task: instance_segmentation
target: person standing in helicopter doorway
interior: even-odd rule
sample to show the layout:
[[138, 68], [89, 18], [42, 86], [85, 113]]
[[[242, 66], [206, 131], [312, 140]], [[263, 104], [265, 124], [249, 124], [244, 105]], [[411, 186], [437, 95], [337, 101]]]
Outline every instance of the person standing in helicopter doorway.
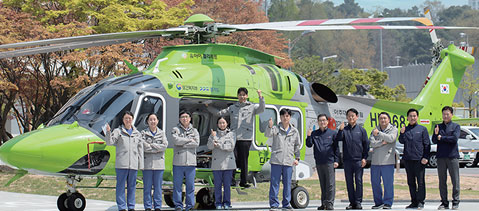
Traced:
[[[144, 188], [143, 192], [144, 194], [143, 198], [145, 211], [150, 211], [153, 209], [156, 211], [160, 211], [162, 203], [162, 187], [163, 175], [165, 167], [165, 160], [164, 156], [168, 143], [165, 133], [157, 126], [159, 121], [157, 115], [152, 113], [147, 116], [146, 122], [149, 127], [141, 132], [144, 142], [144, 165], [143, 176]], [[152, 197], [151, 193], [152, 187], [154, 187], [153, 200], [153, 205], [152, 202]]]
[[271, 175], [269, 197], [269, 202], [271, 210], [275, 210], [279, 207], [278, 192], [279, 192], [280, 180], [282, 180], [283, 186], [283, 193], [282, 208], [288, 210], [293, 210], [290, 204], [291, 198], [291, 185], [293, 166], [298, 165], [300, 158], [300, 152], [301, 142], [298, 130], [292, 125], [290, 123], [292, 112], [288, 109], [281, 109], [280, 114], [281, 122], [275, 127], [271, 118], [269, 124], [265, 131], [265, 136], [269, 138], [268, 143], [271, 147], [271, 157], [270, 161], [271, 165]]
[[[233, 172], [236, 168], [234, 153], [235, 141], [235, 134], [227, 128], [228, 123], [224, 117], [220, 117], [217, 121], [217, 125], [218, 127], [217, 131], [212, 130], [207, 143], [208, 149], [212, 149], [212, 161], [211, 168], [213, 172], [214, 177], [215, 199], [215, 203], [216, 209], [231, 209], [231, 184]], [[224, 191], [221, 190], [224, 188]]]
[[247, 101], [248, 97], [248, 90], [242, 86], [237, 92], [238, 102], [235, 103], [227, 108], [223, 109], [219, 111], [206, 104], [208, 111], [217, 116], [230, 116], [231, 130], [236, 133], [236, 137], [235, 154], [237, 167], [241, 169], [240, 182], [239, 186], [246, 188], [251, 187], [247, 183], [249, 150], [253, 140], [253, 131], [254, 129], [253, 124], [255, 115], [263, 112], [265, 108], [265, 101], [261, 94], [261, 90], [257, 90], [259, 100], [259, 104], [257, 105]]
[[[126, 111], [122, 116], [123, 125], [115, 129], [111, 132], [111, 127], [107, 124], [105, 137], [106, 144], [112, 146], [116, 146], [116, 158], [115, 162], [116, 180], [116, 202], [119, 210], [124, 211], [128, 210], [132, 211], [135, 207], [135, 197], [137, 173], [139, 169], [143, 169], [144, 161], [143, 154], [143, 140], [140, 132], [132, 125], [133, 119], [133, 115], [130, 111]], [[125, 201], [125, 182], [127, 185], [127, 201]]]
[[174, 147], [173, 168], [173, 199], [175, 206], [175, 210], [179, 211], [183, 210], [182, 195], [182, 191], [183, 179], [185, 179], [186, 192], [185, 207], [186, 211], [190, 210], [194, 208], [195, 200], [194, 184], [196, 172], [195, 169], [197, 164], [196, 155], [196, 150], [199, 145], [200, 140], [198, 131], [193, 126], [191, 123], [191, 114], [187, 111], [180, 111], [179, 116], [179, 124], [173, 128], [172, 133]]

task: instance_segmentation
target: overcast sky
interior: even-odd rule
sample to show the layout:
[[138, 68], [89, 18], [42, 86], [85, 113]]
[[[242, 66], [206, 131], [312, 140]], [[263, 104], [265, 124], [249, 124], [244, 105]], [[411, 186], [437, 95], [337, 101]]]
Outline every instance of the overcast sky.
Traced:
[[[371, 12], [375, 11], [377, 7], [392, 9], [397, 8], [405, 9], [409, 9], [414, 6], [418, 6], [420, 8], [424, 1], [422, 0], [355, 0], [356, 3], [358, 3], [360, 7], [364, 8], [366, 12]], [[442, 4], [446, 6], [447, 7], [455, 5], [458, 6], [466, 5], [468, 4], [468, 0], [441, 0]], [[329, 0], [333, 2], [336, 6], [341, 4], [345, 1], [343, 0]]]

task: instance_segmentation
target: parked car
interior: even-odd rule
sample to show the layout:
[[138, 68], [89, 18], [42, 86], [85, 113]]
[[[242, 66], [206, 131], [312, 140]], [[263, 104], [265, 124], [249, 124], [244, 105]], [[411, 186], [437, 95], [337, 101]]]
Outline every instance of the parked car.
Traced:
[[465, 148], [464, 152], [468, 152], [465, 154], [471, 156], [473, 161], [471, 164], [472, 166], [476, 166], [479, 161], [478, 153], [479, 151], [479, 127], [467, 126], [461, 126], [461, 133], [458, 142], [459, 146]]
[[[460, 166], [465, 166], [468, 164], [472, 164], [476, 157], [476, 153], [471, 153], [472, 149], [470, 148], [459, 146], [459, 157], [460, 155], [459, 162]], [[427, 167], [434, 168], [438, 167], [437, 166], [437, 156], [436, 158], [437, 150], [437, 145], [432, 143], [432, 141], [431, 140], [431, 145], [430, 158], [428, 162]], [[402, 143], [397, 142], [396, 145], [396, 152], [399, 153], [400, 157], [401, 159], [402, 157], [404, 147]], [[432, 136], [429, 138], [432, 139]]]

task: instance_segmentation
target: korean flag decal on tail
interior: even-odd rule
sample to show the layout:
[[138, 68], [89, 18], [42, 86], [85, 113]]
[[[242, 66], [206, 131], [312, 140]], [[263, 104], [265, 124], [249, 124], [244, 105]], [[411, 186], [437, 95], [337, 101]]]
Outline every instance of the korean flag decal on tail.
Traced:
[[449, 84], [440, 84], [441, 94], [449, 94]]

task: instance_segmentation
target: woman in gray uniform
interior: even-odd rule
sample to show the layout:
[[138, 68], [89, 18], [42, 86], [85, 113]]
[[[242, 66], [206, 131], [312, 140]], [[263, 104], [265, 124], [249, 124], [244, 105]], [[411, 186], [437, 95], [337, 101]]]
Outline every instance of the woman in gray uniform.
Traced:
[[[143, 199], [145, 211], [150, 211], [153, 209], [157, 211], [161, 210], [162, 198], [162, 187], [163, 175], [165, 167], [164, 153], [168, 145], [168, 142], [164, 132], [157, 127], [158, 123], [158, 119], [156, 114], [152, 113], [147, 116], [146, 121], [149, 127], [141, 132], [144, 142], [144, 168], [143, 173], [144, 191], [143, 189], [144, 197]], [[153, 207], [152, 204], [152, 199], [151, 190], [154, 186], [153, 201]]]
[[[143, 141], [140, 132], [132, 125], [133, 119], [133, 114], [129, 111], [127, 111], [123, 114], [122, 119], [123, 125], [115, 129], [111, 133], [111, 128], [107, 123], [106, 128], [106, 144], [112, 146], [116, 146], [116, 158], [115, 162], [116, 178], [117, 182], [116, 187], [116, 200], [119, 211], [134, 210], [135, 206], [135, 196], [137, 172], [139, 169], [143, 169]], [[127, 202], [125, 202], [125, 183], [127, 183]]]
[[[228, 124], [224, 117], [220, 117], [217, 121], [218, 129], [217, 131], [212, 130], [207, 144], [208, 148], [213, 150], [212, 153], [212, 163], [211, 168], [213, 172], [214, 177], [215, 197], [215, 203], [216, 209], [231, 209], [231, 203], [230, 199], [231, 193], [231, 187], [230, 189], [233, 173], [236, 168], [235, 158], [234, 154], [235, 142], [235, 136], [234, 132], [231, 132], [227, 126]], [[222, 189], [224, 186], [224, 191], [222, 196]]]

